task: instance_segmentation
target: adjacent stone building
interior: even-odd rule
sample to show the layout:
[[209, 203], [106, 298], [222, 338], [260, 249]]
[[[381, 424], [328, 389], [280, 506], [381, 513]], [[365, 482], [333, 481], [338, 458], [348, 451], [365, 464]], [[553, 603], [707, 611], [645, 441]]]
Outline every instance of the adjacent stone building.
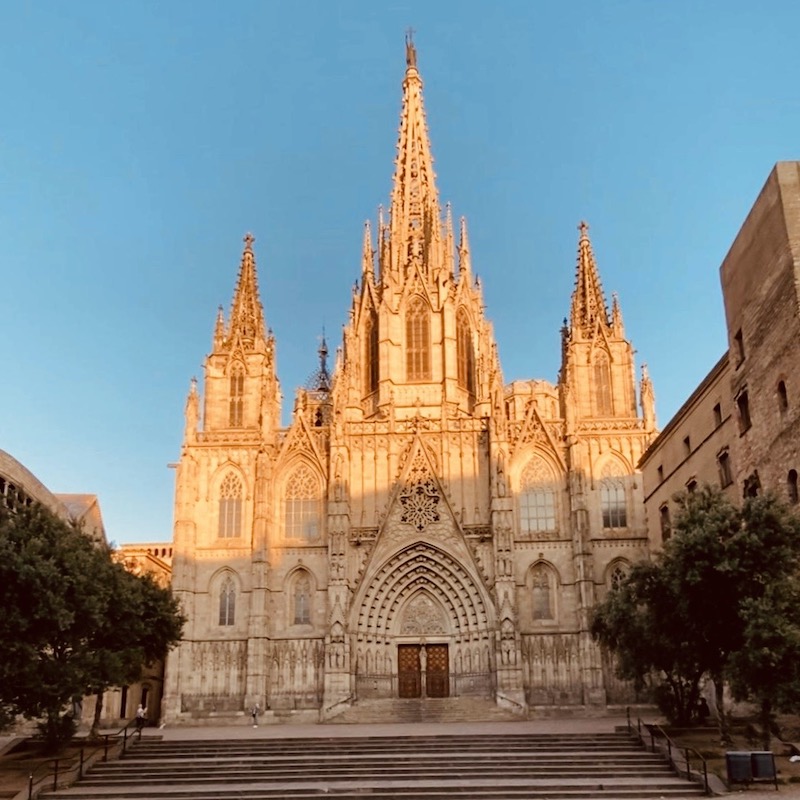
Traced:
[[485, 696], [520, 713], [534, 706], [599, 707], [632, 699], [630, 688], [619, 683], [587, 631], [592, 607], [629, 564], [649, 555], [641, 479], [635, 467], [655, 433], [653, 390], [646, 373], [641, 380], [639, 414], [633, 354], [616, 297], [608, 312], [586, 225], [580, 226], [575, 288], [562, 334], [562, 364], [556, 383], [545, 380], [503, 381], [499, 352], [473, 269], [465, 220], [456, 225], [438, 197], [414, 45], [408, 44], [397, 155], [388, 216], [365, 228], [360, 276], [332, 371], [323, 343], [317, 375], [296, 397], [290, 426], [282, 428], [276, 342], [267, 328], [258, 290], [254, 240], [247, 235], [229, 317], [218, 317], [200, 388], [194, 380], [186, 402], [184, 439], [176, 475], [172, 586], [189, 618], [182, 644], [168, 656], [164, 709], [167, 722], [234, 717], [256, 702], [271, 713], [292, 709], [311, 719], [332, 717], [357, 702], [393, 697]]
[[776, 164], [720, 268], [720, 273], [730, 348], [645, 453], [640, 465], [643, 472], [648, 521], [656, 542], [668, 534], [673, 495], [680, 491], [705, 483], [721, 485], [736, 503], [746, 495], [770, 490], [794, 505], [798, 500], [798, 471], [800, 467], [800, 256], [800, 162], [783, 162]]

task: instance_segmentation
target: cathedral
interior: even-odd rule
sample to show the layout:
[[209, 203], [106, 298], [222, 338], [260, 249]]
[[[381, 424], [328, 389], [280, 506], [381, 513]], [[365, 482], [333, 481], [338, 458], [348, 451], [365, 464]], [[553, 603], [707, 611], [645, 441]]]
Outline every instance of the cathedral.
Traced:
[[644, 368], [637, 388], [633, 354], [616, 296], [608, 310], [586, 224], [579, 227], [575, 288], [562, 331], [562, 360], [556, 383], [537, 378], [504, 384], [498, 349], [473, 269], [465, 220], [456, 225], [438, 197], [415, 47], [408, 41], [397, 154], [388, 215], [365, 227], [360, 271], [341, 345], [329, 370], [324, 342], [315, 379], [296, 393], [290, 425], [282, 428], [276, 341], [268, 330], [259, 295], [253, 237], [246, 236], [229, 316], [217, 317], [200, 387], [193, 379], [186, 403], [184, 436], [176, 476], [172, 587], [188, 617], [182, 643], [168, 656], [162, 718], [169, 723], [234, 720], [256, 703], [268, 714], [330, 720], [355, 705], [386, 698], [485, 697], [523, 716], [535, 709], [599, 710], [634, 699], [633, 689], [615, 677], [612, 662], [592, 641], [588, 630], [592, 607], [631, 564], [649, 554], [639, 459], [656, 433], [653, 388]]

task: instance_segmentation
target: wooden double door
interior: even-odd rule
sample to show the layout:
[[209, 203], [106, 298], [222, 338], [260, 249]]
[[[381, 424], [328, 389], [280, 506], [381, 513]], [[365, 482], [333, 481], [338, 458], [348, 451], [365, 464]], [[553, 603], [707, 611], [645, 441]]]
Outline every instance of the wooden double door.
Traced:
[[447, 644], [398, 644], [398, 679], [399, 697], [404, 698], [435, 697], [449, 697], [449, 660]]

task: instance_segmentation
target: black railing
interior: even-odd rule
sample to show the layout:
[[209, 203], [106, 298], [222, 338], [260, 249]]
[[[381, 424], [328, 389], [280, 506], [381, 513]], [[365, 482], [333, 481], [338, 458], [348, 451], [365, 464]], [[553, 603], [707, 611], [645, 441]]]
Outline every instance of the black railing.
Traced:
[[[654, 753], [659, 750], [666, 755], [671, 767], [679, 776], [684, 775], [688, 780], [702, 782], [706, 796], [711, 794], [708, 778], [708, 767], [706, 759], [693, 747], [680, 746], [671, 739], [659, 724], [651, 723], [644, 723], [638, 716], [634, 727], [631, 720], [630, 708], [627, 708], [627, 726], [629, 734], [638, 738], [641, 744]], [[696, 775], [692, 773], [692, 754], [697, 758], [695, 763], [699, 762], [701, 769]]]
[[[120, 756], [124, 756], [127, 751], [128, 740], [136, 736], [141, 740], [142, 728], [136, 725], [137, 719], [132, 719], [117, 732], [102, 735], [103, 742], [93, 743], [91, 747], [85, 743], [81, 744], [78, 756], [78, 763], [74, 764], [74, 758], [61, 757], [47, 760], [40, 767], [29, 774], [27, 800], [34, 800], [37, 794], [52, 782], [52, 791], [59, 789], [59, 779], [62, 786], [70, 784], [65, 782], [74, 774], [74, 781], [82, 778], [87, 767], [99, 760], [108, 761], [110, 750], [121, 742]], [[135, 730], [129, 730], [134, 726]]]

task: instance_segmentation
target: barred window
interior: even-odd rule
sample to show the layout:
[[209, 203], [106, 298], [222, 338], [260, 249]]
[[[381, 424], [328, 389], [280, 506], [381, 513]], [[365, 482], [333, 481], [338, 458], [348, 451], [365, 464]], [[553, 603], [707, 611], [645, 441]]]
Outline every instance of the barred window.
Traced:
[[229, 473], [224, 479], [220, 487], [218, 534], [219, 538], [234, 538], [241, 535], [242, 523], [243, 490], [240, 478], [233, 473]]
[[406, 314], [406, 350], [407, 380], [412, 381], [430, 380], [431, 376], [430, 355], [430, 320], [429, 307], [421, 297], [415, 297], [410, 301]]
[[627, 527], [627, 502], [625, 478], [621, 466], [613, 460], [606, 464], [601, 473], [600, 490], [600, 496], [603, 524], [603, 529], [617, 529]]
[[286, 485], [284, 501], [285, 538], [311, 543], [319, 540], [321, 533], [321, 493], [319, 481], [308, 466], [302, 464], [293, 472]]

